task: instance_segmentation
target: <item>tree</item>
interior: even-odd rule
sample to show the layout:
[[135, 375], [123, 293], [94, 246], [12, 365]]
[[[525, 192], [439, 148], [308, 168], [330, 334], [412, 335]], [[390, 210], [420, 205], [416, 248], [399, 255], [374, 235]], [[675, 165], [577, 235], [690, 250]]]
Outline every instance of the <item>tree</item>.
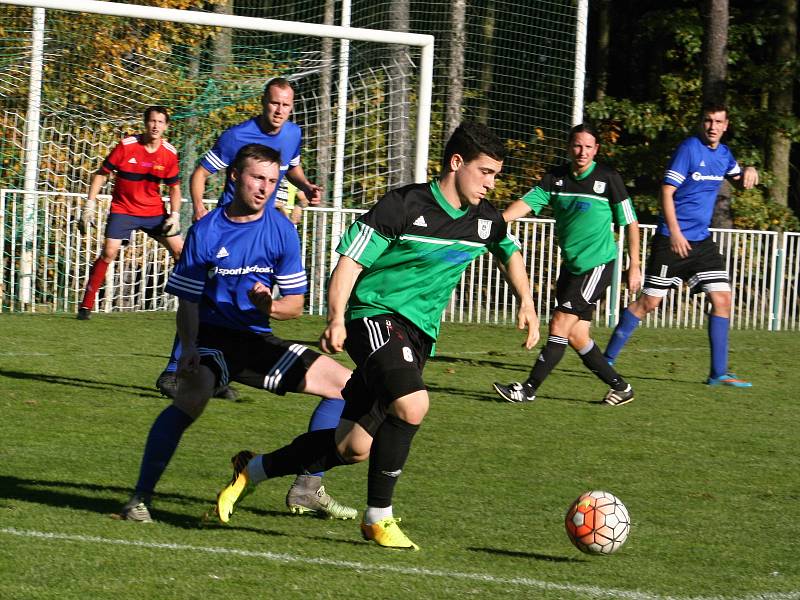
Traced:
[[[703, 102], [724, 102], [726, 97], [727, 80], [729, 4], [728, 0], [703, 0], [702, 7], [702, 18], [704, 29], [702, 49], [702, 86]], [[732, 191], [728, 182], [724, 181], [720, 189], [715, 206], [712, 222], [713, 227], [729, 228], [733, 227], [733, 217], [731, 211], [731, 203]]]
[[794, 86], [796, 63], [797, 31], [797, 0], [774, 0], [776, 25], [772, 38], [772, 44], [774, 56], [773, 88], [769, 96], [769, 108], [773, 118], [777, 121], [776, 126], [769, 135], [766, 166], [775, 179], [769, 189], [769, 198], [781, 206], [788, 206], [791, 139], [788, 130], [793, 119]]
[[454, 0], [451, 5], [451, 23], [449, 45], [448, 76], [448, 92], [446, 112], [444, 137], [447, 138], [457, 127], [461, 121], [462, 115], [462, 106], [464, 94], [464, 67], [466, 39], [465, 27], [466, 17], [466, 0]]
[[481, 101], [478, 110], [478, 121], [485, 124], [489, 124], [490, 110], [491, 103], [487, 101], [490, 97], [494, 82], [495, 38], [496, 11], [495, 0], [488, 0], [486, 8], [486, 15], [483, 21], [483, 40], [485, 49], [483, 62], [481, 68], [480, 83]]
[[593, 90], [592, 96], [594, 101], [600, 101], [605, 97], [608, 83], [608, 66], [610, 46], [611, 25], [610, 12], [610, 0], [598, 0], [590, 5], [594, 10], [596, 16], [595, 20], [596, 26], [595, 47], [592, 58], [594, 59], [592, 84]]
[[[390, 111], [389, 122], [389, 164], [391, 169], [390, 188], [413, 182], [411, 154], [411, 143], [409, 121], [409, 87], [411, 66], [408, 59], [408, 47], [394, 44], [391, 51], [392, 62], [389, 69], [390, 77], [389, 85]], [[394, 0], [391, 4], [389, 16], [389, 30], [405, 32], [409, 32], [409, 0]]]

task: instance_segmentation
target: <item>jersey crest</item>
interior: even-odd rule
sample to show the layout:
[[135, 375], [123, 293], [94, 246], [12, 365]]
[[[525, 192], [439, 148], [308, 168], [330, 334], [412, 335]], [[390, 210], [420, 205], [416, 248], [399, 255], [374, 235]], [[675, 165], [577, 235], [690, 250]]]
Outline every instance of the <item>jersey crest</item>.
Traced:
[[480, 217], [477, 221], [478, 231], [478, 236], [482, 239], [487, 239], [490, 237], [492, 225], [492, 221], [488, 219], [480, 219]]
[[593, 187], [593, 189], [595, 193], [600, 194], [604, 193], [604, 192], [606, 188], [606, 182], [602, 181], [595, 181]]

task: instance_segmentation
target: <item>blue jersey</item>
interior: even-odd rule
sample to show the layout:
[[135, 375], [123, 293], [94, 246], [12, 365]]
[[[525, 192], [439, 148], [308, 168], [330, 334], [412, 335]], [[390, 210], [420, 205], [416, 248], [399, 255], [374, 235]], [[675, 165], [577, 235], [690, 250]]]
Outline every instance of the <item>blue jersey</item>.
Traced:
[[[234, 194], [234, 185], [230, 177], [230, 165], [240, 148], [248, 144], [257, 143], [277, 150], [281, 156], [281, 162], [277, 190], [283, 177], [289, 169], [299, 165], [302, 141], [302, 135], [300, 127], [291, 121], [285, 121], [278, 133], [273, 134], [264, 132], [259, 125], [259, 117], [255, 117], [229, 128], [222, 133], [212, 148], [201, 159], [200, 164], [211, 173], [215, 173], [222, 169], [226, 169], [226, 180], [224, 190], [218, 201], [218, 206], [225, 206], [232, 201]], [[273, 207], [275, 199], [275, 191], [267, 202], [267, 208]]]
[[302, 264], [299, 240], [295, 226], [274, 208], [266, 208], [261, 218], [253, 222], [237, 223], [229, 220], [222, 207], [218, 207], [196, 223], [189, 229], [181, 257], [170, 276], [165, 291], [191, 302], [199, 303], [200, 322], [239, 330], [248, 330], [258, 333], [271, 331], [269, 318], [254, 306], [247, 294], [256, 282], [261, 282], [271, 290], [276, 283], [282, 295], [304, 294], [307, 290], [307, 278]]
[[[700, 241], [710, 236], [709, 228], [712, 218], [718, 192], [725, 177], [734, 177], [741, 174], [741, 169], [727, 146], [721, 143], [713, 150], [696, 136], [685, 139], [678, 147], [664, 175], [663, 183], [675, 186], [674, 201], [676, 215], [682, 234], [690, 241]], [[659, 219], [658, 232], [669, 237], [669, 231], [662, 214]]]

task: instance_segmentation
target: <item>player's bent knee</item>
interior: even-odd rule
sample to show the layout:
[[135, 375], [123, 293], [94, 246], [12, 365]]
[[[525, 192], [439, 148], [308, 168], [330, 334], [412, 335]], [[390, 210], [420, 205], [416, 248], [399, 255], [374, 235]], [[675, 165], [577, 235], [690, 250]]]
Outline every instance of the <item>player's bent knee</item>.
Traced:
[[341, 398], [343, 389], [350, 377], [352, 373], [349, 369], [343, 366], [328, 356], [320, 355], [309, 368], [306, 374], [305, 379], [304, 392], [329, 398]]
[[420, 390], [397, 399], [390, 404], [388, 412], [408, 423], [415, 425], [421, 424], [428, 411], [429, 405], [428, 393], [424, 390]]
[[362, 426], [342, 418], [336, 432], [337, 449], [340, 455], [346, 462], [351, 463], [363, 462], [369, 458], [370, 451], [373, 438]]

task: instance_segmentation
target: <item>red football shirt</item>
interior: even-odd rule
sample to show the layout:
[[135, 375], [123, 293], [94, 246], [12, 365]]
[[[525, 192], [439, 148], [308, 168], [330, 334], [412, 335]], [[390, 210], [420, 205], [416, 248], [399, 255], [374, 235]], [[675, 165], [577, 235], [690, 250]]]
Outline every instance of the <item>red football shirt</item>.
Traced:
[[105, 160], [101, 168], [101, 173], [108, 174], [113, 171], [117, 174], [112, 195], [111, 212], [144, 217], [158, 216], [166, 213], [160, 190], [160, 184], [172, 186], [180, 184], [177, 150], [165, 140], [161, 139], [161, 144], [155, 152], [148, 152], [141, 140], [141, 136], [130, 136], [123, 139], [112, 151]]

